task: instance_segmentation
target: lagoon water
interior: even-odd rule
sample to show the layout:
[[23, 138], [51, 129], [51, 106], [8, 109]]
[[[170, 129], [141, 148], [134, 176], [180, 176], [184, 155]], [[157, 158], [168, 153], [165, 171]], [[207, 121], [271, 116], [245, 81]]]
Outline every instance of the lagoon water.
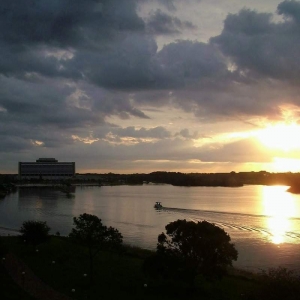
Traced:
[[[96, 214], [101, 219], [105, 225], [115, 227], [123, 234], [125, 243], [149, 249], [155, 249], [158, 235], [164, 230], [165, 225], [178, 219], [190, 220], [195, 222], [205, 220], [215, 223], [229, 233], [239, 252], [238, 262], [233, 263], [238, 267], [255, 271], [272, 267], [283, 266], [292, 269], [300, 270], [300, 195], [294, 195], [286, 192], [287, 186], [247, 186], [236, 188], [214, 187], [177, 187], [169, 185], [149, 185], [139, 186], [109, 186], [95, 187], [77, 186], [73, 197], [69, 198], [59, 190], [47, 187], [24, 187], [0, 200], [0, 235], [15, 234], [24, 220], [39, 220], [46, 221], [51, 228], [53, 234], [58, 231], [63, 235], [68, 235], [71, 230], [74, 216], [84, 213]], [[156, 211], [153, 206], [156, 201], [161, 201], [164, 208]]]

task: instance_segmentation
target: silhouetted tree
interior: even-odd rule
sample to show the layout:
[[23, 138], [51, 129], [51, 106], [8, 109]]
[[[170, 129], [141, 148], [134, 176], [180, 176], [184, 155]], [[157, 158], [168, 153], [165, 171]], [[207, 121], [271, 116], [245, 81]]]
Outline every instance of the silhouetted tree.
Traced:
[[47, 224], [46, 222], [29, 220], [30, 221], [27, 221], [23, 222], [21, 229], [20, 227], [21, 238], [27, 242], [35, 246], [46, 241], [48, 239], [49, 235], [50, 228]]
[[75, 228], [73, 228], [69, 236], [72, 240], [78, 243], [87, 247], [89, 252], [90, 270], [90, 280], [92, 283], [93, 277], [93, 267], [94, 259], [98, 253], [102, 250], [112, 250], [117, 248], [122, 245], [123, 238], [120, 232], [116, 229], [112, 227], [107, 227], [102, 224], [101, 219], [94, 215], [84, 213], [77, 217], [73, 217]]
[[196, 223], [183, 220], [177, 220], [166, 225], [166, 233], [159, 234], [156, 256], [151, 258], [145, 262], [145, 268], [148, 273], [153, 275], [157, 271], [166, 276], [177, 279], [183, 279], [187, 281], [193, 286], [195, 278], [199, 273], [210, 279], [220, 278], [226, 271], [226, 267], [232, 265], [232, 261], [237, 259], [238, 253], [233, 244], [230, 243], [230, 236], [222, 229], [211, 223], [204, 221]]

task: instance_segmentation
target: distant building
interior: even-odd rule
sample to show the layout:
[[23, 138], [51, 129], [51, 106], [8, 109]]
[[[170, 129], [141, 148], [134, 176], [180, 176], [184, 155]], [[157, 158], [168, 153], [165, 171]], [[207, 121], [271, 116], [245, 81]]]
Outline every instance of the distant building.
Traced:
[[75, 176], [75, 162], [59, 162], [54, 158], [40, 158], [34, 162], [19, 162], [18, 171], [19, 179], [40, 179], [57, 180], [69, 178]]

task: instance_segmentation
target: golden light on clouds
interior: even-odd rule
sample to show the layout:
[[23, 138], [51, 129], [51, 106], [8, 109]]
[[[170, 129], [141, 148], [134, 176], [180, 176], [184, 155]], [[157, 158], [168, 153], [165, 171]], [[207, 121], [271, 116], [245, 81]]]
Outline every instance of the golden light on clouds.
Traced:
[[88, 137], [80, 137], [76, 135], [72, 135], [72, 139], [75, 140], [77, 140], [84, 143], [85, 144], [94, 144], [92, 143], [96, 142], [100, 140], [97, 138], [93, 138], [92, 136]]
[[280, 123], [278, 124], [270, 125], [266, 127], [266, 128], [256, 132], [256, 135], [260, 142], [267, 147], [273, 149], [277, 149], [287, 151], [298, 149], [300, 149], [300, 138], [299, 140], [300, 132], [300, 126], [295, 123], [289, 124], [284, 124]]
[[31, 140], [31, 143], [35, 146], [44, 146], [45, 145], [44, 142], [37, 140]]
[[273, 158], [273, 162], [271, 165], [274, 172], [299, 172], [300, 170], [300, 159], [295, 159], [285, 158], [275, 157]]

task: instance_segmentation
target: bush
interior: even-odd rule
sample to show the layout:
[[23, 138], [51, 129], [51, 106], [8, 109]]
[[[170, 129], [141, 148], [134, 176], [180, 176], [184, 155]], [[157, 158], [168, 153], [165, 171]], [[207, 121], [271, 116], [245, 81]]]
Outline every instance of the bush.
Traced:
[[47, 222], [37, 221], [24, 221], [20, 230], [21, 236], [22, 239], [31, 244], [35, 246], [44, 242], [48, 239], [50, 229], [46, 223]]
[[152, 275], [158, 273], [162, 274], [166, 277], [184, 280], [193, 286], [195, 278], [199, 273], [208, 279], [221, 278], [226, 272], [226, 267], [232, 265], [232, 261], [237, 259], [238, 253], [233, 244], [230, 243], [230, 236], [224, 230], [213, 224], [206, 221], [196, 223], [183, 220], [179, 220], [169, 223], [166, 227], [166, 233], [159, 234], [156, 256], [148, 259], [145, 263], [144, 268], [147, 273]]
[[264, 299], [277, 300], [285, 299], [286, 300], [298, 300], [300, 293], [300, 281], [298, 276], [292, 271], [282, 267], [272, 268], [267, 271], [262, 273], [262, 278], [263, 286], [261, 291], [262, 295], [261, 295]]

